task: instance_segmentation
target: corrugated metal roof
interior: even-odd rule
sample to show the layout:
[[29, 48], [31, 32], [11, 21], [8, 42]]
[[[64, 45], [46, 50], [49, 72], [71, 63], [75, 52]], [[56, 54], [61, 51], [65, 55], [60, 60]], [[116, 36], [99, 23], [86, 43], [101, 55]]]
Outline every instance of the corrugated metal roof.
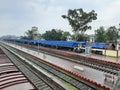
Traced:
[[10, 41], [14, 41], [26, 43], [38, 43], [46, 45], [52, 45], [56, 46], [69, 47], [77, 47], [79, 43], [80, 44], [83, 46], [87, 45], [86, 44], [86, 42], [82, 42], [68, 41], [63, 41], [49, 40], [33, 40], [19, 39], [7, 39]]

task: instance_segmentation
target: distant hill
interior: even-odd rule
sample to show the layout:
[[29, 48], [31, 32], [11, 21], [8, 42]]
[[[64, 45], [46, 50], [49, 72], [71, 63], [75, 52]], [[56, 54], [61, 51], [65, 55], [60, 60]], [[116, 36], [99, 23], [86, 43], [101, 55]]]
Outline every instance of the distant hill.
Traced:
[[14, 39], [12, 38], [16, 39], [20, 37], [13, 35], [4, 35], [6, 36], [1, 36], [0, 39]]

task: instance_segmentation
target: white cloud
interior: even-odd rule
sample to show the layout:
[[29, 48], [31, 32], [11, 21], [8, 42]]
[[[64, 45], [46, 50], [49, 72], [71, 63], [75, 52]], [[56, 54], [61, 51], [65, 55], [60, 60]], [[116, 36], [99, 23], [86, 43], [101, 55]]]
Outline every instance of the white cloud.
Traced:
[[103, 0], [105, 1], [99, 0], [92, 1], [90, 0], [64, 0], [66, 1], [58, 0], [18, 0], [1, 0], [0, 3], [0, 25], [1, 23], [0, 27], [1, 35], [10, 34], [23, 35], [26, 30], [31, 29], [32, 26], [38, 26], [40, 33], [44, 33], [46, 31], [44, 30], [49, 30], [53, 28], [61, 29], [64, 30], [71, 31], [71, 27], [69, 25], [68, 21], [63, 19], [60, 15], [67, 14], [68, 9], [81, 8], [83, 8], [86, 12], [90, 12], [92, 10], [96, 10], [94, 11], [98, 13], [98, 18], [95, 22], [94, 20], [91, 25], [92, 25], [93, 29], [92, 31], [88, 31], [88, 33], [94, 33], [94, 29], [99, 28], [99, 26], [103, 26], [107, 27], [110, 25], [116, 25], [119, 23], [120, 19], [120, 14], [119, 10], [120, 2], [119, 0]]
[[102, 26], [107, 25], [105, 26], [113, 25], [117, 25], [119, 23], [120, 19], [119, 15], [120, 15], [119, 9], [120, 3], [120, 1], [118, 0], [114, 0], [114, 3], [113, 1], [105, 6], [100, 9], [102, 10], [98, 11], [98, 17], [99, 23], [101, 23], [101, 25], [104, 25]]
[[112, 1], [108, 0], [108, 1], [105, 0], [106, 2], [107, 3], [103, 2], [105, 3], [100, 3], [100, 0], [96, 0], [96, 4], [98, 5], [99, 3], [98, 9], [96, 9], [96, 11], [98, 15], [98, 17], [97, 15], [98, 19], [92, 23], [92, 27], [93, 27], [92, 31], [88, 31], [87, 33], [91, 33], [89, 34], [94, 33], [94, 30], [99, 28], [100, 26], [104, 26], [106, 29], [111, 26], [118, 26], [118, 25], [120, 22], [120, 14], [119, 10], [120, 2], [119, 0], [110, 0]]

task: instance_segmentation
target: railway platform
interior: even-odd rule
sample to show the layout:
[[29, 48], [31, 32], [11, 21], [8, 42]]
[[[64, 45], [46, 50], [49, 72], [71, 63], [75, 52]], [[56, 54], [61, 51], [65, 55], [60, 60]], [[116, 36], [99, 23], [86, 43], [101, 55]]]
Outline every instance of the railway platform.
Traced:
[[[95, 69], [90, 68], [86, 66], [82, 65], [72, 62], [65, 60], [55, 57], [53, 57], [44, 53], [39, 52], [39, 53], [37, 52], [23, 47], [14, 45], [13, 44], [9, 44], [9, 45], [25, 52], [40, 58], [41, 59], [42, 59], [50, 63], [56, 64], [57, 65], [68, 70], [83, 76], [86, 76], [84, 77], [91, 79], [89, 80], [94, 80], [96, 82], [101, 84], [102, 85], [108, 86], [108, 87], [112, 88], [114, 83], [110, 84], [108, 82], [107, 84], [105, 80], [106, 76], [105, 78], [106, 73], [103, 72]], [[96, 55], [91, 55], [79, 54], [87, 57], [91, 57], [93, 58], [101, 59], [100, 56], [99, 57], [99, 58], [96, 57], [98, 56]], [[82, 73], [81, 71], [74, 68], [74, 66], [81, 66], [79, 67], [84, 68], [84, 70]], [[109, 76], [113, 76], [115, 78], [114, 81], [116, 81], [116, 76], [111, 75]], [[106, 57], [103, 57], [102, 59], [105, 60], [104, 58]], [[106, 59], [108, 59], [107, 57]]]
[[116, 58], [117, 57], [113, 57], [101, 55], [94, 54], [90, 53], [92, 54], [79, 53], [79, 55], [88, 57], [97, 59], [107, 61], [118, 63], [120, 63], [120, 57]]

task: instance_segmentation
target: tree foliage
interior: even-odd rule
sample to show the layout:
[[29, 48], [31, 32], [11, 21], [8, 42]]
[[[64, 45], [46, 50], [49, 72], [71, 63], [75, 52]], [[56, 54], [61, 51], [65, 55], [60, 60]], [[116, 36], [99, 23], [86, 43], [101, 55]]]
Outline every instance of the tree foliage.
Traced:
[[68, 20], [70, 25], [71, 25], [72, 29], [76, 36], [76, 41], [78, 39], [77, 36], [78, 35], [80, 34], [78, 33], [83, 34], [84, 34], [85, 31], [92, 28], [91, 27], [91, 26], [87, 24], [93, 21], [91, 20], [96, 20], [97, 19], [97, 15], [93, 9], [92, 11], [87, 13], [82, 10], [84, 9], [80, 8], [81, 9], [76, 9], [72, 10], [70, 9], [68, 10], [68, 14], [66, 15], [62, 15], [63, 18]]
[[89, 35], [85, 34], [87, 35], [83, 34], [85, 35], [81, 34], [79, 34], [78, 39], [78, 41], [89, 41]]
[[25, 32], [27, 36], [25, 36], [29, 39], [34, 39], [34, 32], [31, 30], [27, 30], [29, 31]]
[[61, 40], [62, 32], [64, 31], [61, 30], [53, 29], [49, 31], [47, 31], [42, 35], [42, 39], [43, 38], [46, 40]]
[[118, 37], [120, 37], [118, 35], [119, 31], [118, 30], [115, 26], [112, 26], [108, 28], [107, 31], [107, 40], [112, 42], [116, 42]]
[[98, 42], [107, 42], [105, 41], [112, 42], [117, 42], [117, 40], [120, 36], [119, 35], [119, 31], [120, 29], [115, 27], [116, 26], [111, 26], [105, 30], [104, 27], [100, 27], [99, 29], [95, 30], [95, 41]]
[[61, 38], [61, 40], [65, 40], [63, 41], [67, 40], [67, 37], [72, 35], [68, 32], [63, 32]]
[[[89, 35], [85, 34], [84, 35], [82, 34], [78, 34], [78, 40], [76, 41], [89, 41]], [[73, 41], [75, 39], [75, 35], [73, 33], [72, 37]]]
[[102, 27], [98, 27], [100, 28], [95, 31], [95, 34], [96, 38], [95, 36], [96, 40], [94, 41], [99, 42], [106, 42], [106, 38], [107, 40], [106, 36], [106, 32], [103, 26]]
[[38, 30], [29, 30], [25, 32], [25, 36], [21, 36], [21, 39], [27, 39], [31, 40], [36, 39], [40, 39], [41, 36], [38, 32]]

